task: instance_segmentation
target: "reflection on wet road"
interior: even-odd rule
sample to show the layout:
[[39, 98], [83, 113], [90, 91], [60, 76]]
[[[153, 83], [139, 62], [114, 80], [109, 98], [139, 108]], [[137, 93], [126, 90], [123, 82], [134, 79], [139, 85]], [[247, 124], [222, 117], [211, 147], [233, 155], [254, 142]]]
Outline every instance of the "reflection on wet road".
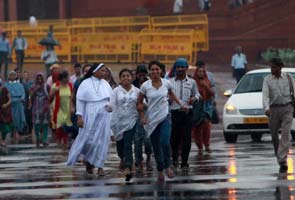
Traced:
[[[107, 200], [128, 199], [132, 200], [147, 199], [152, 200], [157, 199], [170, 200], [174, 199], [229, 200], [295, 200], [294, 150], [289, 152], [288, 163], [289, 168], [287, 174], [279, 174], [270, 137], [269, 135], [263, 136], [263, 143], [252, 143], [249, 136], [239, 136], [238, 144], [226, 144], [223, 139], [221, 125], [214, 125], [212, 133], [211, 146], [213, 150], [213, 154], [198, 155], [196, 145], [193, 144], [189, 160], [190, 171], [186, 173], [178, 170], [175, 178], [168, 180], [163, 184], [158, 184], [156, 180], [157, 175], [156, 171], [142, 174], [136, 174], [130, 183], [126, 184], [124, 176], [118, 169], [119, 163], [114, 143], [110, 149], [109, 156], [105, 166], [106, 176], [102, 178], [86, 174], [82, 162], [73, 168], [66, 167], [67, 152], [61, 150], [52, 144], [46, 149], [37, 149], [32, 145], [9, 145], [8, 154], [0, 157], [0, 199], [7, 200], [22, 199], [98, 199]], [[225, 101], [222, 97], [222, 91], [231, 88], [235, 82], [229, 73], [215, 73], [219, 91], [217, 102], [220, 111]]]
[[8, 147], [8, 155], [0, 156], [0, 199], [118, 199], [214, 199], [225, 199], [229, 200], [246, 199], [295, 199], [294, 164], [294, 152], [290, 151], [288, 159], [289, 170], [287, 174], [279, 174], [269, 135], [264, 137], [263, 143], [252, 143], [247, 136], [241, 136], [237, 144], [225, 144], [220, 131], [216, 130], [213, 134], [212, 143], [213, 154], [198, 155], [194, 144], [189, 160], [191, 170], [187, 172], [177, 171], [177, 176], [160, 185], [156, 180], [156, 172], [137, 174], [128, 185], [124, 181], [124, 175], [118, 170], [119, 160], [116, 154], [114, 145], [110, 148], [109, 158], [106, 164], [106, 176], [102, 178], [93, 175], [89, 175], [84, 172], [84, 167], [81, 162], [75, 168], [69, 168], [64, 165], [68, 153], [59, 149], [52, 144], [48, 149], [37, 149], [32, 145], [12, 145]]

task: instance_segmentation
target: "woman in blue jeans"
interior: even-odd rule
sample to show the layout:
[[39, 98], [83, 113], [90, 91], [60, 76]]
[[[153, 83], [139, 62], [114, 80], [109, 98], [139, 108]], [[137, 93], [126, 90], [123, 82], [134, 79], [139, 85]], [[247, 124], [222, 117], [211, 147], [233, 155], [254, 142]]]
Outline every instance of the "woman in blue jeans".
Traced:
[[[142, 124], [140, 120], [140, 118], [138, 118], [137, 126], [137, 130], [135, 135], [134, 138], [135, 161], [135, 166], [138, 172], [142, 172], [143, 168], [143, 145], [146, 156], [146, 171], [152, 171], [153, 169], [151, 162], [151, 156], [153, 152], [152, 147], [152, 145], [150, 141], [150, 138], [146, 137], [146, 133]], [[147, 75], [148, 77], [148, 71], [147, 67], [143, 64], [141, 64], [137, 66], [136, 71], [136, 76], [135, 81], [134, 79], [132, 83], [135, 87], [139, 88], [144, 82], [148, 80]]]
[[133, 156], [132, 145], [137, 127], [138, 112], [136, 108], [137, 100], [139, 93], [139, 89], [131, 84], [132, 80], [132, 72], [128, 69], [122, 69], [119, 73], [120, 85], [113, 90], [113, 94], [111, 97], [111, 104], [113, 111], [111, 119], [111, 128], [113, 132], [116, 141], [117, 151], [122, 163], [126, 179], [126, 181], [130, 181], [132, 177]]
[[[150, 77], [151, 79], [143, 83], [141, 87], [138, 99], [138, 103], [137, 107], [139, 111], [141, 120], [144, 125], [144, 129], [145, 129], [148, 137], [150, 137], [153, 148], [159, 174], [158, 175], [158, 181], [164, 181], [165, 178], [163, 172], [165, 169], [168, 178], [173, 178], [175, 175], [173, 171], [170, 166], [171, 165], [170, 150], [170, 142], [171, 122], [169, 114], [169, 110], [168, 95], [171, 100], [176, 102], [178, 104], [184, 109], [180, 102], [176, 97], [172, 91], [171, 83], [167, 80], [161, 78], [161, 74], [163, 70], [160, 62], [156, 61], [150, 62], [148, 67], [150, 72]], [[147, 101], [147, 109], [145, 114], [144, 112], [144, 105], [143, 103], [145, 97]]]

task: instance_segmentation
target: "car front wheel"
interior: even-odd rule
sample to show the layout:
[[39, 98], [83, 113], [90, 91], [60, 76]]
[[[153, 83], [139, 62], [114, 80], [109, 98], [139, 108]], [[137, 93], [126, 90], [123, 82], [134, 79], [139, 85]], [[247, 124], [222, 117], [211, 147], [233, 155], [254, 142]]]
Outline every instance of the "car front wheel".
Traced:
[[237, 133], [225, 132], [224, 130], [223, 135], [224, 133], [224, 138], [227, 143], [236, 143], [238, 136], [238, 134]]

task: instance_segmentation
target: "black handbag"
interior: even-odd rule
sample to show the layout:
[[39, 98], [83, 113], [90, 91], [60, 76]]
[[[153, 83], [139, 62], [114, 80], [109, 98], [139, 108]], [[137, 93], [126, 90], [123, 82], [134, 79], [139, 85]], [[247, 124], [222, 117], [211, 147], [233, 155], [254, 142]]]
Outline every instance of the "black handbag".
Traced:
[[213, 111], [211, 120], [212, 124], [218, 124], [220, 122], [219, 115], [216, 105], [216, 103], [214, 100], [213, 105]]
[[295, 101], [294, 92], [294, 88], [292, 82], [292, 78], [290, 74], [287, 74], [288, 82], [289, 82], [290, 92], [292, 103], [294, 109], [293, 114], [293, 118], [295, 118]]

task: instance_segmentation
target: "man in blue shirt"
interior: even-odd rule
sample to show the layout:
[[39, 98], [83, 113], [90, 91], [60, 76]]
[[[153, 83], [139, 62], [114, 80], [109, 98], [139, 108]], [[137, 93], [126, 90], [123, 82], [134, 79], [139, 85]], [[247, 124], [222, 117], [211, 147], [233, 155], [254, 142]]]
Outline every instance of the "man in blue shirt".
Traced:
[[11, 50], [9, 42], [10, 41], [6, 38], [7, 34], [8, 33], [4, 32], [3, 31], [2, 36], [0, 39], [0, 74], [1, 72], [2, 64], [3, 62], [5, 67], [4, 71], [4, 75], [6, 81], [8, 74], [8, 58], [10, 55]]
[[235, 48], [236, 52], [232, 57], [231, 64], [231, 65], [234, 71], [234, 75], [238, 84], [239, 80], [243, 77], [246, 72], [247, 62], [246, 55], [242, 53], [242, 48], [239, 46]]
[[15, 49], [16, 58], [17, 62], [17, 66], [15, 71], [20, 70], [21, 73], [23, 73], [23, 65], [25, 53], [26, 48], [27, 50], [28, 45], [26, 40], [22, 35], [22, 31], [18, 30], [17, 32], [17, 36], [14, 40], [13, 39], [12, 50]]

